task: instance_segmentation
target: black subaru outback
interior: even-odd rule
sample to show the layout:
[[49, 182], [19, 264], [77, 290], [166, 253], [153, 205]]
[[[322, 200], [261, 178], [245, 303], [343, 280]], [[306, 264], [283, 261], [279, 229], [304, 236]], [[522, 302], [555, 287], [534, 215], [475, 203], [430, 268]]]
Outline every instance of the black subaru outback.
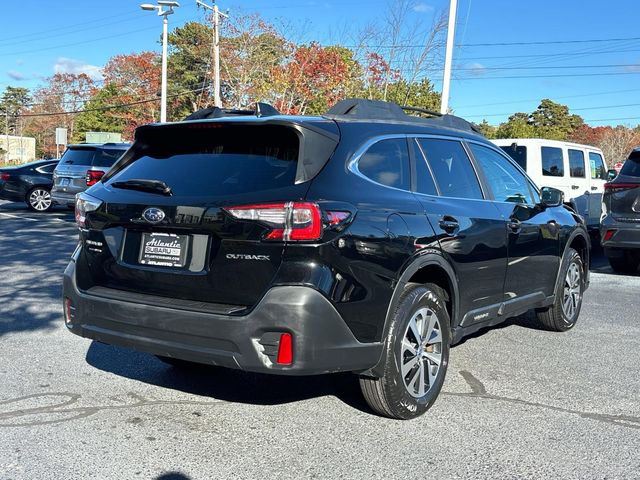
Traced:
[[559, 190], [537, 187], [513, 161], [462, 119], [449, 115], [426, 118], [407, 114], [398, 104], [345, 99], [322, 116], [282, 116], [263, 105], [250, 115], [213, 110], [204, 119], [139, 127], [132, 147], [97, 184], [77, 197], [76, 214], [81, 240], [64, 275], [64, 309], [67, 328], [78, 335], [154, 354], [170, 364], [194, 362], [283, 375], [305, 375], [347, 371], [358, 373], [363, 393], [372, 410], [389, 417], [405, 419], [423, 414], [435, 401], [445, 378], [451, 345], [468, 334], [534, 308], [543, 326], [554, 331], [570, 330], [577, 321], [588, 280], [590, 238], [579, 216], [564, 204]]

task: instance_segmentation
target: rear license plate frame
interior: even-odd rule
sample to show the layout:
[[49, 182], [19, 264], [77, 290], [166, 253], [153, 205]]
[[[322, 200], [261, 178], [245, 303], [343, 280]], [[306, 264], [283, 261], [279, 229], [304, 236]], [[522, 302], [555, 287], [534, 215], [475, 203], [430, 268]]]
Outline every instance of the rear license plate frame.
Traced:
[[170, 233], [154, 232], [142, 232], [138, 262], [140, 265], [153, 267], [164, 267], [177, 269], [186, 267], [187, 252], [189, 245], [189, 236]]

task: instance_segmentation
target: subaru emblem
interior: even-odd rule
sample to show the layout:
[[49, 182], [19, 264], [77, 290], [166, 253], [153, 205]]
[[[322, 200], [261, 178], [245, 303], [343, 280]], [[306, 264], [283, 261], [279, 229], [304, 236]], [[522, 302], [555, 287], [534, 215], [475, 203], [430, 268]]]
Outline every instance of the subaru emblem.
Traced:
[[153, 207], [149, 207], [143, 211], [142, 216], [147, 222], [154, 224], [161, 222], [165, 217], [164, 211], [158, 208]]

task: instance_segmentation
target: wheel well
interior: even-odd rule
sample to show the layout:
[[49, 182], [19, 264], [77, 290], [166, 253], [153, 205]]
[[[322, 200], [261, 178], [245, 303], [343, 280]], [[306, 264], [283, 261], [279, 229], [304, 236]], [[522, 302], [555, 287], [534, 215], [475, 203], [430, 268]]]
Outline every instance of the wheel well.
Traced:
[[449, 277], [445, 270], [437, 265], [427, 265], [414, 273], [408, 282], [421, 284], [430, 283], [435, 284], [441, 288], [445, 292], [446, 296], [445, 300], [448, 313], [452, 322], [454, 318], [453, 311], [453, 288]]
[[570, 247], [577, 251], [583, 261], [585, 270], [589, 270], [589, 253], [587, 241], [585, 239], [582, 235], [578, 235], [570, 242]]

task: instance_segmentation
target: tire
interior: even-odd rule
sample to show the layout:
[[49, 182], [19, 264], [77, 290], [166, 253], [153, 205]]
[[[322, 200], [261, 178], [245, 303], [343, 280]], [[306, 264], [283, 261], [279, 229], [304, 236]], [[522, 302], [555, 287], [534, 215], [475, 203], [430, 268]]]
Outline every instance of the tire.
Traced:
[[560, 332], [567, 331], [574, 327], [578, 319], [581, 308], [585, 284], [584, 266], [582, 260], [577, 251], [571, 248], [569, 248], [561, 264], [560, 277], [561, 280], [556, 287], [554, 304], [543, 310], [537, 310], [536, 313], [538, 320], [545, 329]]
[[[395, 419], [412, 419], [425, 413], [434, 403], [443, 385], [448, 364], [450, 344], [450, 319], [445, 302], [446, 294], [438, 285], [428, 284], [409, 284], [403, 293], [391, 320], [390, 328], [386, 340], [383, 377], [378, 378], [360, 377], [360, 386], [365, 399], [371, 408], [380, 415]], [[427, 343], [425, 337], [430, 338]]]
[[25, 202], [30, 210], [40, 212], [46, 212], [50, 210], [53, 204], [53, 202], [51, 198], [50, 189], [43, 187], [33, 187], [27, 194], [25, 198]]
[[633, 250], [624, 250], [622, 255], [611, 256], [605, 251], [608, 261], [613, 270], [618, 273], [635, 273], [640, 265], [640, 253]]

